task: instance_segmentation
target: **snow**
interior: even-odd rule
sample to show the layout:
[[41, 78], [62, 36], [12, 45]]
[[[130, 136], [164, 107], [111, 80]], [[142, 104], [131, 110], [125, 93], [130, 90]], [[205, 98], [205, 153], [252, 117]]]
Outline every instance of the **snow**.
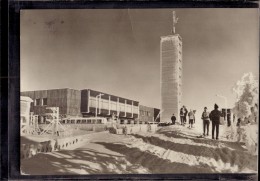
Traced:
[[[235, 142], [231, 142], [224, 138], [225, 129], [222, 125], [220, 129], [222, 136], [219, 141], [205, 138], [197, 138], [202, 132], [202, 126], [195, 124], [195, 127], [191, 129], [180, 125], [175, 125], [161, 128], [157, 133], [140, 133], [132, 135], [117, 135], [106, 132], [101, 132], [95, 135], [89, 134], [87, 140], [76, 147], [65, 150], [48, 153], [41, 153], [31, 158], [21, 161], [22, 174], [92, 174], [113, 173], [117, 174], [136, 173], [228, 173], [257, 173], [257, 163], [256, 156], [252, 156], [242, 148], [240, 144]], [[257, 129], [256, 127], [248, 126], [249, 130]], [[236, 146], [229, 146], [230, 143]]]

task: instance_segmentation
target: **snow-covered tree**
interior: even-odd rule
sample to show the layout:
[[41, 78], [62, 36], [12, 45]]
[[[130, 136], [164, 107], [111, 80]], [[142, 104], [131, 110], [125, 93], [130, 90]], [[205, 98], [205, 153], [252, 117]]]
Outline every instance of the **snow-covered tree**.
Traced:
[[[226, 135], [233, 135], [231, 139], [236, 140], [234, 141], [244, 142], [249, 152], [253, 154], [257, 154], [257, 149], [258, 141], [257, 143], [258, 133], [258, 127], [255, 123], [257, 119], [258, 115], [258, 101], [259, 97], [258, 95], [259, 91], [259, 87], [258, 80], [254, 77], [252, 73], [247, 73], [242, 76], [242, 77], [236, 84], [233, 88], [233, 91], [236, 95], [237, 100], [233, 109], [233, 113], [235, 114], [237, 118], [241, 118], [242, 124], [237, 127], [233, 127], [231, 131], [232, 134], [227, 134], [228, 132], [227, 131]], [[247, 123], [252, 123], [250, 124], [245, 124]]]
[[236, 95], [237, 100], [236, 101], [235, 106], [233, 109], [234, 114], [238, 117], [242, 119], [251, 117], [251, 118], [256, 115], [257, 115], [258, 109], [257, 111], [258, 101], [259, 87], [258, 80], [254, 77], [252, 73], [247, 73], [242, 76], [242, 77], [236, 84], [233, 88], [233, 91]]

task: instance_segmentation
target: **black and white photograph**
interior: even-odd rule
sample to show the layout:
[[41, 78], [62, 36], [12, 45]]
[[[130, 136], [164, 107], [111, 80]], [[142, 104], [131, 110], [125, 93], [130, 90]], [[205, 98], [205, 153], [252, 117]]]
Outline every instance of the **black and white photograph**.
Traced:
[[235, 174], [243, 173], [258, 174], [259, 72], [259, 8], [173, 8], [141, 9], [128, 8], [124, 9], [20, 9], [20, 175], [82, 175], [105, 174]]

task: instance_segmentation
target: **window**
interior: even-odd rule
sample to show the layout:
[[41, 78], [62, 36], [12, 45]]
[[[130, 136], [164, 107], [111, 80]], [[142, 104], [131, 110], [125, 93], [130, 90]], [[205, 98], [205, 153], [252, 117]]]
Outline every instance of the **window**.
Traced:
[[36, 99], [36, 106], [39, 106], [40, 104], [40, 99]]
[[47, 104], [47, 98], [43, 98], [43, 105], [46, 106]]
[[178, 60], [181, 62], [181, 59]]

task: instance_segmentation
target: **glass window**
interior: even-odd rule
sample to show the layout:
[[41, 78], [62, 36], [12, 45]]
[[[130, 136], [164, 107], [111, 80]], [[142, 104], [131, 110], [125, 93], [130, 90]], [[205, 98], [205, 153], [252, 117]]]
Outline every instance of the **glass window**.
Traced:
[[43, 98], [43, 105], [47, 105], [47, 98]]
[[40, 104], [40, 99], [36, 99], [36, 105], [39, 106]]

